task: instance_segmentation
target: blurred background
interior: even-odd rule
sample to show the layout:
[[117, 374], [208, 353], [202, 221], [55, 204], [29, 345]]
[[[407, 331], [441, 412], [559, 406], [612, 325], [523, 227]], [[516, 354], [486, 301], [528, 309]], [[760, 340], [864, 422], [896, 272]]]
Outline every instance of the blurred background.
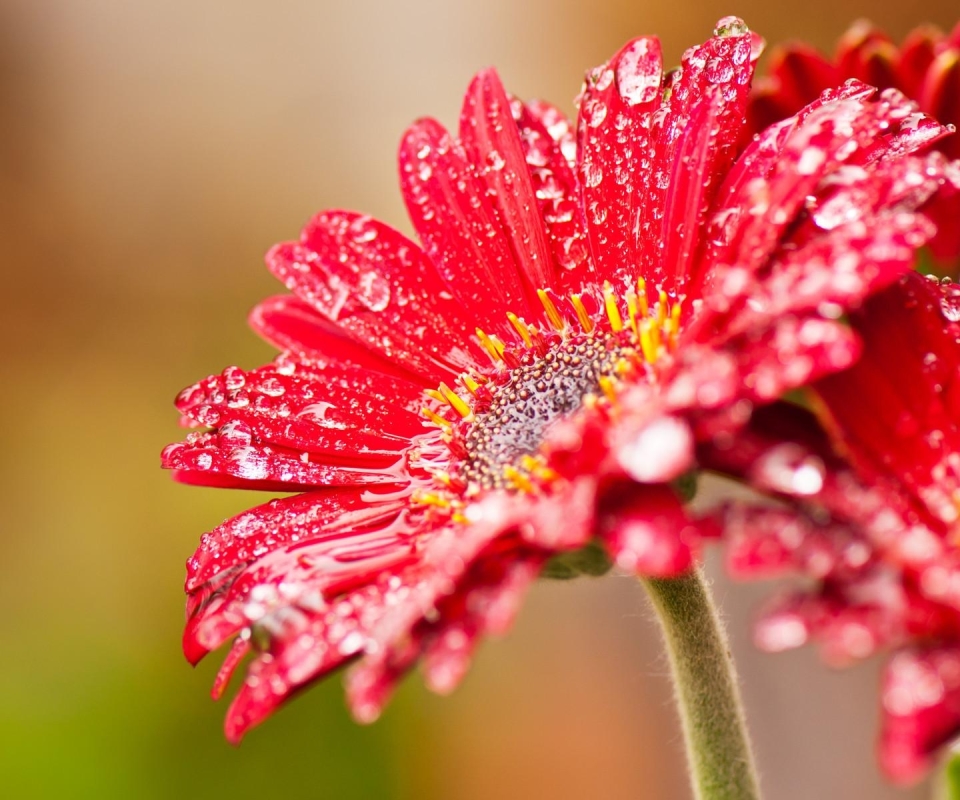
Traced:
[[[922, 20], [950, 28], [958, 11], [955, 0], [922, 4], [808, 0], [794, 9], [764, 0], [614, 0], [356, 1], [255, 0], [1, 0], [0, 5], [0, 231], [2, 275], [0, 431], [3, 509], [0, 531], [0, 779], [5, 797], [181, 798], [271, 796], [477, 800], [492, 798], [687, 798], [688, 794], [664, 659], [639, 586], [624, 577], [536, 587], [510, 638], [485, 644], [463, 687], [449, 699], [432, 697], [412, 678], [379, 723], [361, 728], [348, 720], [337, 679], [315, 687], [233, 749], [220, 734], [224, 706], [207, 698], [217, 659], [192, 671], [180, 655], [183, 563], [203, 531], [264, 497], [177, 486], [157, 468], [160, 447], [180, 436], [171, 399], [180, 388], [231, 363], [253, 368], [273, 354], [245, 328], [246, 311], [277, 288], [260, 261], [272, 242], [294, 237], [307, 217], [323, 207], [355, 207], [407, 229], [395, 180], [394, 149], [406, 124], [424, 114], [454, 125], [462, 91], [475, 70], [493, 63], [515, 94], [550, 98], [570, 112], [585, 68], [601, 63], [627, 39], [641, 33], [659, 33], [671, 64], [724, 14], [740, 14], [772, 44], [795, 36], [829, 49], [851, 20], [867, 14], [898, 38]], [[820, 666], [812, 652], [766, 657], [751, 650], [751, 613], [767, 588], [733, 586], [717, 575], [717, 591], [729, 622], [768, 798], [921, 798], [928, 791], [886, 788], [874, 766], [877, 663], [836, 674]]]

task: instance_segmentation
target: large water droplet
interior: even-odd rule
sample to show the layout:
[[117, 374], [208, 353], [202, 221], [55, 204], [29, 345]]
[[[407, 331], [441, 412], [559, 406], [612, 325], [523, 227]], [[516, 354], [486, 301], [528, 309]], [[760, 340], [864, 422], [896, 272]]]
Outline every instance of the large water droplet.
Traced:
[[749, 28], [741, 18], [734, 16], [728, 16], [719, 20], [714, 30], [714, 35], [722, 38], [745, 35], [749, 33]]
[[617, 85], [620, 96], [629, 106], [652, 102], [659, 93], [662, 76], [662, 69], [659, 48], [651, 39], [642, 38], [635, 41], [623, 52], [617, 65]]
[[390, 301], [391, 293], [389, 281], [383, 276], [373, 271], [369, 271], [360, 276], [358, 287], [360, 300], [370, 311], [380, 312], [386, 309]]
[[599, 165], [592, 161], [585, 161], [582, 167], [584, 182], [587, 187], [594, 188], [600, 184], [603, 178], [603, 172]]
[[960, 286], [951, 284], [943, 286], [939, 305], [944, 318], [950, 322], [960, 322]]

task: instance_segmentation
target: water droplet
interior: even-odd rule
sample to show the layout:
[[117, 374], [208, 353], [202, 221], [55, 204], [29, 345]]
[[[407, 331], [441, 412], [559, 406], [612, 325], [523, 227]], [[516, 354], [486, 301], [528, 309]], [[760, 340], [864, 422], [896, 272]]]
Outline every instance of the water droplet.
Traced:
[[600, 225], [604, 223], [607, 217], [607, 209], [605, 205], [593, 200], [588, 207], [594, 224]]
[[225, 424], [218, 432], [219, 443], [224, 447], [230, 448], [245, 447], [249, 446], [252, 442], [253, 434], [251, 427], [247, 424], [240, 421], [235, 420]]
[[745, 35], [749, 33], [749, 29], [741, 18], [734, 16], [728, 16], [719, 20], [714, 30], [714, 35], [718, 37], [723, 38]]
[[950, 322], [960, 322], [960, 286], [952, 285], [944, 286], [939, 303], [941, 311], [945, 319]]
[[492, 171], [499, 171], [503, 169], [505, 165], [505, 161], [499, 151], [493, 149], [487, 154], [486, 159], [487, 164]]
[[391, 293], [389, 281], [383, 276], [373, 271], [363, 273], [359, 280], [359, 299], [370, 311], [380, 312], [386, 309], [390, 301]]
[[608, 68], [603, 68], [596, 77], [595, 86], [597, 90], [602, 91], [606, 90], [612, 83], [614, 79], [614, 71]]
[[629, 475], [638, 481], [647, 482], [660, 482], [670, 480], [677, 477], [689, 468], [692, 459], [693, 441], [691, 432], [687, 424], [674, 417], [663, 417], [653, 421], [623, 444], [617, 451], [617, 459]]
[[246, 378], [244, 372], [239, 368], [235, 366], [224, 368], [222, 375], [225, 387], [229, 391], [236, 391], [242, 388], [246, 382]]
[[734, 74], [734, 69], [732, 64], [727, 60], [723, 58], [713, 58], [706, 64], [705, 77], [710, 81], [717, 84], [729, 82]]
[[606, 118], [608, 110], [606, 104], [596, 98], [592, 98], [587, 101], [583, 107], [583, 115], [590, 127], [597, 127], [601, 125]]
[[826, 155], [822, 149], [815, 147], [807, 147], [801, 154], [796, 165], [796, 170], [798, 174], [805, 175], [812, 175], [826, 162]]
[[285, 389], [282, 383], [275, 377], [268, 377], [260, 384], [259, 388], [262, 393], [271, 397], [277, 397], [281, 396], [285, 393]]
[[592, 161], [584, 161], [582, 168], [584, 180], [586, 187], [595, 188], [600, 184], [603, 178], [603, 172], [599, 165]]
[[207, 404], [199, 408], [196, 413], [196, 419], [201, 424], [210, 427], [214, 427], [220, 422], [220, 413], [215, 409]]

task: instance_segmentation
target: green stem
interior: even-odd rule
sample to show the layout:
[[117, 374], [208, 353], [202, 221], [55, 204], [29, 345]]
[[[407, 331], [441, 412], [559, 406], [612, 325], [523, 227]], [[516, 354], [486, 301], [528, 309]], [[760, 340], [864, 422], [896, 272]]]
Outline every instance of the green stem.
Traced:
[[693, 791], [696, 800], [759, 800], [760, 792], [737, 684], [736, 674], [723, 627], [702, 575], [697, 571], [675, 579], [647, 579], [643, 581], [658, 615], [668, 652], [682, 724]]

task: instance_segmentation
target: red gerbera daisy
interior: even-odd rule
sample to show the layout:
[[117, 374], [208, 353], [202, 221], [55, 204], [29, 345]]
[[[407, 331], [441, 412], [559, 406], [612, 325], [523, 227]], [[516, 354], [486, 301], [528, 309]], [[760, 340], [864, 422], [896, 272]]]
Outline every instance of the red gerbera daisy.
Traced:
[[933, 231], [918, 210], [944, 181], [943, 157], [908, 154], [946, 132], [901, 96], [852, 82], [763, 133], [743, 150], [744, 113], [759, 42], [739, 20], [723, 20], [713, 38], [685, 53], [682, 67], [664, 76], [658, 40], [638, 38], [586, 77], [576, 132], [554, 106], [510, 99], [493, 71], [480, 72], [468, 89], [456, 139], [431, 119], [410, 127], [400, 146], [401, 187], [421, 246], [371, 218], [338, 210], [317, 215], [296, 241], [271, 249], [267, 264], [294, 294], [264, 301], [251, 315], [254, 329], [284, 351], [273, 364], [250, 371], [231, 368], [184, 391], [176, 401], [187, 425], [207, 429], [165, 449], [162, 463], [186, 483], [302, 492], [241, 514], [205, 536], [188, 566], [186, 652], [191, 661], [235, 639], [215, 689], [218, 695], [243, 656], [254, 655], [227, 719], [227, 736], [235, 741], [297, 689], [348, 661], [358, 661], [347, 685], [351, 707], [361, 720], [375, 717], [399, 677], [421, 658], [431, 687], [446, 691], [460, 678], [480, 636], [506, 629], [522, 592], [553, 555], [580, 551], [598, 538], [620, 568], [667, 576], [687, 569], [705, 527], [687, 516], [671, 483], [692, 467], [695, 439], [727, 435], [747, 421], [751, 406], [854, 361], [857, 339], [835, 317], [912, 267], [914, 251]]
[[[895, 88], [916, 101], [922, 110], [945, 124], [960, 126], [960, 24], [948, 35], [931, 26], [918, 27], [898, 46], [882, 31], [864, 20], [854, 24], [840, 40], [831, 59], [807, 44], [797, 43], [773, 49], [767, 75], [757, 80], [748, 105], [748, 118], [752, 131], [759, 131], [795, 113], [827, 89], [852, 78], [880, 88]], [[928, 213], [938, 224], [938, 233], [930, 245], [936, 259], [956, 271], [960, 252], [960, 190], [952, 189], [944, 193]], [[939, 141], [936, 146], [950, 158], [960, 158], [960, 137], [952, 136]]]
[[850, 317], [865, 346], [855, 367], [816, 383], [817, 407], [833, 436], [833, 445], [805, 410], [771, 407], [754, 417], [737, 450], [720, 451], [708, 445], [700, 455], [706, 463], [746, 478], [752, 485], [776, 495], [785, 504], [776, 508], [735, 506], [726, 509], [729, 566], [741, 576], [795, 571], [818, 579], [816, 590], [784, 596], [765, 612], [756, 632], [759, 645], [777, 651], [813, 640], [820, 642], [829, 661], [842, 663], [868, 656], [887, 646], [901, 648], [886, 668], [883, 689], [884, 720], [880, 751], [883, 766], [894, 779], [911, 782], [927, 770], [938, 748], [960, 733], [960, 553], [956, 548], [960, 509], [960, 294], [954, 285], [913, 274], [870, 300]]

